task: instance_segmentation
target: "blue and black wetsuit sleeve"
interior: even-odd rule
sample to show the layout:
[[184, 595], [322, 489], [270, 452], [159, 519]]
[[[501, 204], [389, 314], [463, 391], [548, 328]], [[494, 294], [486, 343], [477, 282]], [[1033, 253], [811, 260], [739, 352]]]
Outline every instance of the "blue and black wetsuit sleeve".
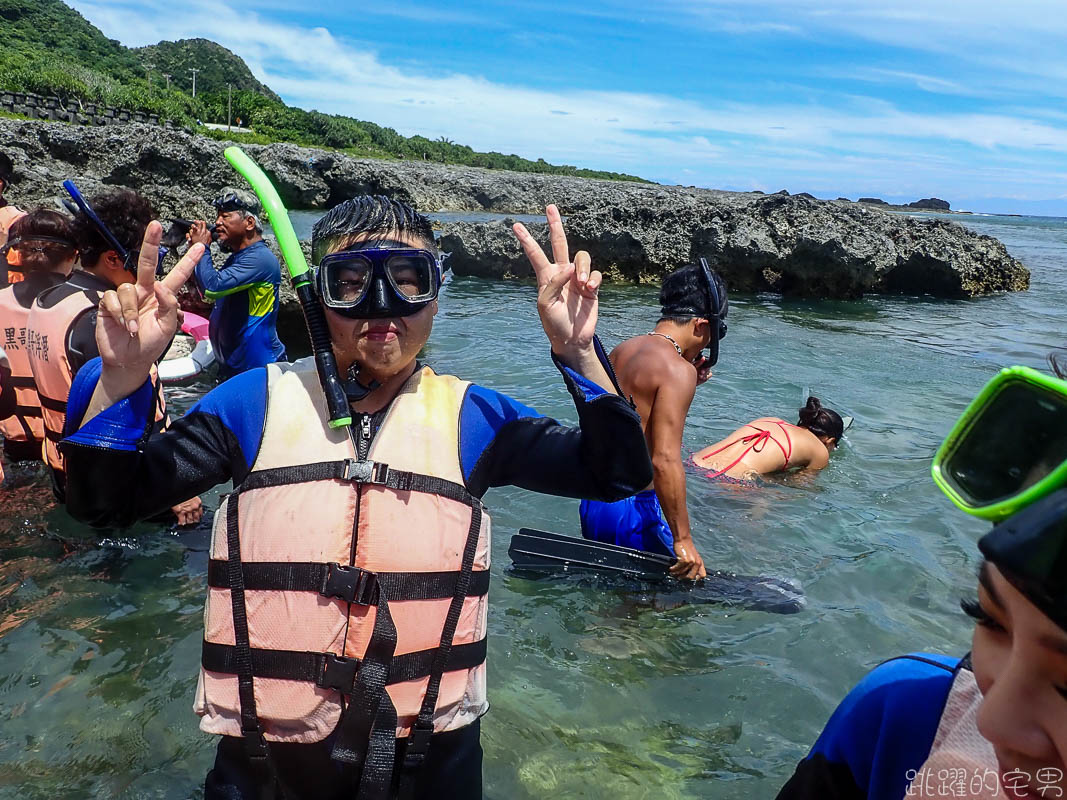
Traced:
[[79, 520], [98, 527], [126, 527], [229, 480], [240, 481], [246, 476], [259, 450], [266, 410], [266, 370], [261, 368], [242, 373], [211, 391], [164, 432], [154, 432], [155, 396], [151, 382], [78, 428], [100, 376], [101, 362], [95, 358], [77, 374], [68, 399], [67, 425], [61, 445], [67, 471], [67, 511]]
[[959, 660], [936, 655], [910, 654], [884, 663], [873, 670], [848, 694], [835, 711], [810, 752], [777, 796], [778, 800], [900, 800], [930, 751]]
[[[607, 393], [600, 387], [554, 359], [576, 404], [579, 427], [566, 427], [501, 394], [476, 385], [469, 388], [462, 407], [460, 425], [460, 460], [468, 490], [480, 497], [489, 487], [511, 485], [551, 495], [614, 501], [643, 490], [652, 480], [652, 468], [637, 411], [620, 396]], [[595, 346], [610, 376], [613, 372], [598, 340]]]
[[205, 252], [195, 268], [195, 278], [207, 299], [215, 299], [252, 288], [258, 284], [277, 284], [280, 280], [280, 267], [277, 260], [265, 244], [256, 243], [232, 255], [219, 271], [215, 269], [209, 252]]

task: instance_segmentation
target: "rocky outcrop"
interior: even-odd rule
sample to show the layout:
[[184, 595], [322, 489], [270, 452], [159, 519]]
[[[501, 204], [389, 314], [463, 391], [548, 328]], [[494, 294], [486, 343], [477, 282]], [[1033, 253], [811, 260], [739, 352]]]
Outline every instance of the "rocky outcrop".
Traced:
[[[567, 218], [567, 234], [572, 250], [588, 249], [594, 264], [613, 280], [657, 282], [664, 273], [704, 256], [723, 276], [731, 290], [746, 292], [769, 291], [798, 296], [856, 297], [873, 292], [962, 297], [1028, 288], [1029, 272], [1009, 255], [1001, 242], [946, 221], [916, 219], [857, 206], [776, 194], [725, 204], [710, 198], [677, 198], [640, 207], [614, 207], [578, 212]], [[452, 253], [449, 264], [457, 274], [527, 277], [531, 272], [507, 223], [445, 225], [441, 248]], [[543, 241], [547, 239], [546, 226], [527, 226]]]
[[[863, 203], [884, 201], [864, 197], [856, 204], [818, 200], [808, 195], [741, 193], [454, 167], [426, 162], [355, 159], [337, 152], [277, 144], [245, 148], [274, 180], [284, 201], [292, 208], [327, 208], [356, 193], [381, 193], [404, 199], [431, 215], [436, 210], [539, 214], [552, 201], [566, 217], [571, 246], [590, 250], [595, 264], [614, 280], [657, 282], [666, 272], [704, 255], [723, 273], [732, 289], [812, 296], [856, 297], [868, 292], [893, 292], [956, 297], [1027, 288], [1030, 274], [997, 241], [948, 222], [922, 220], [889, 213]], [[223, 186], [241, 182], [221, 154], [226, 144], [182, 131], [135, 125], [118, 128], [84, 128], [63, 124], [0, 119], [0, 145], [16, 163], [16, 184], [8, 194], [23, 207], [56, 201], [63, 178], [73, 178], [87, 195], [115, 184], [137, 188], [153, 200], [161, 216], [202, 217]], [[507, 224], [444, 224], [441, 241], [457, 274], [503, 277], [529, 275], [529, 268]]]
[[910, 208], [940, 211], [949, 211], [951, 208], [949, 202], [938, 198], [926, 198], [906, 204]]

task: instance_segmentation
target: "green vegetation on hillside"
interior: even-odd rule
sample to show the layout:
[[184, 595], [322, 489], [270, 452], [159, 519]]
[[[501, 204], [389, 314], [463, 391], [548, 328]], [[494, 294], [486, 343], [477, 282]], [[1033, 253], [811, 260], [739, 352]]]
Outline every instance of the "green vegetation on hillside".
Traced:
[[[271, 90], [254, 78], [244, 61], [220, 45], [205, 39], [183, 40], [132, 50], [109, 38], [60, 0], [0, 0], [0, 20], [3, 24], [4, 45], [0, 50], [0, 90], [31, 92], [143, 111], [190, 126], [197, 121], [227, 123], [227, 84], [233, 84], [232, 119], [252, 128], [256, 134], [241, 138], [259, 142], [285, 141], [307, 146], [334, 148], [356, 156], [424, 159], [445, 163], [526, 172], [633, 181], [644, 180], [635, 176], [547, 163], [495, 152], [483, 153], [445, 139], [431, 140], [421, 136], [405, 137], [394, 130], [365, 121], [287, 106]], [[183, 90], [192, 86], [188, 67], [195, 65], [198, 70], [196, 99]], [[170, 88], [166, 88], [163, 73], [171, 74]]]
[[212, 91], [225, 91], [229, 83], [236, 90], [244, 90], [260, 94], [280, 104], [282, 99], [266, 86], [256, 79], [242, 59], [221, 45], [207, 39], [190, 39], [173, 42], [166, 41], [133, 50], [144, 68], [149, 68], [164, 83], [163, 74], [169, 74], [172, 87], [191, 93], [192, 79], [191, 68], [197, 69], [197, 93]]

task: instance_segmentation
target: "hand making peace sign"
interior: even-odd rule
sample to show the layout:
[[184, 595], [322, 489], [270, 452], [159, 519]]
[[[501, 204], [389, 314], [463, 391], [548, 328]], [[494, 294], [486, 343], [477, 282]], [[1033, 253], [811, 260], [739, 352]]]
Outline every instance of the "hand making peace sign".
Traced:
[[516, 223], [513, 228], [534, 270], [537, 279], [538, 311], [545, 331], [551, 343], [553, 352], [566, 364], [611, 392], [615, 391], [612, 382], [594, 352], [592, 343], [598, 316], [598, 290], [602, 281], [601, 272], [591, 269], [591, 260], [588, 252], [580, 251], [570, 260], [567, 241], [559, 211], [555, 205], [548, 205], [546, 209], [553, 260], [549, 261], [543, 250], [522, 223]]

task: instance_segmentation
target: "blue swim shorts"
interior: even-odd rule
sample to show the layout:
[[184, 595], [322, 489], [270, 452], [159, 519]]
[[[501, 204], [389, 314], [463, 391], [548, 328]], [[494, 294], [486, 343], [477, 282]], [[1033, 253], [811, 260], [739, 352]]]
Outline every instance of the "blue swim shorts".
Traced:
[[663, 514], [655, 491], [650, 489], [628, 498], [612, 503], [584, 500], [580, 507], [580, 518], [583, 537], [592, 540], [674, 557], [673, 537]]

